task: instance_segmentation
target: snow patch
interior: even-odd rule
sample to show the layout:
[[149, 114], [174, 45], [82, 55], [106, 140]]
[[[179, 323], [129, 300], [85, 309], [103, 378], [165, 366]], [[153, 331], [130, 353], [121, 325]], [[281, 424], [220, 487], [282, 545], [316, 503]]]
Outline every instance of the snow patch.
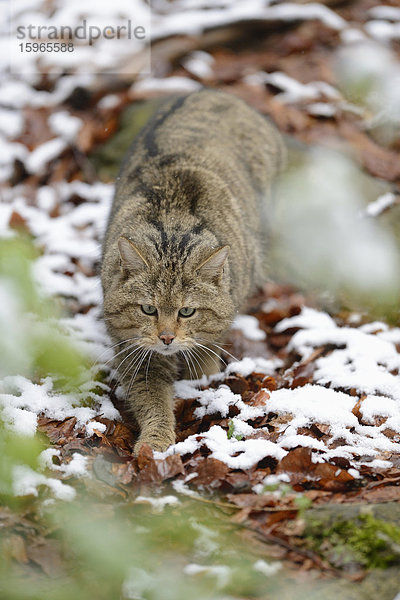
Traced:
[[48, 119], [49, 125], [54, 134], [58, 135], [62, 139], [69, 143], [73, 142], [83, 125], [83, 121], [79, 118], [72, 115], [66, 111], [59, 111], [51, 114]]
[[54, 138], [42, 144], [33, 150], [27, 157], [25, 161], [25, 166], [28, 172], [33, 174], [37, 174], [41, 173], [48, 163], [59, 156], [68, 146], [64, 139], [58, 138]]
[[257, 571], [268, 577], [275, 575], [279, 571], [281, 570], [283, 566], [281, 562], [277, 562], [269, 563], [263, 560], [264, 559], [260, 559], [255, 562], [253, 568]]
[[365, 214], [371, 217], [377, 217], [388, 208], [392, 206], [396, 202], [397, 196], [392, 193], [387, 193], [380, 196], [374, 201], [368, 204], [365, 210]]
[[182, 62], [183, 67], [190, 73], [197, 77], [201, 79], [207, 79], [213, 77], [213, 71], [212, 66], [214, 62], [214, 57], [208, 53], [203, 51], [194, 51], [186, 58]]
[[88, 457], [78, 453], [74, 453], [71, 460], [67, 463], [57, 464], [53, 462], [53, 457], [60, 457], [61, 451], [53, 448], [49, 448], [43, 451], [42, 451], [39, 457], [39, 463], [42, 469], [47, 468], [62, 473], [65, 477], [69, 477], [73, 476], [78, 478], [88, 475], [87, 465], [88, 461]]
[[[108, 398], [89, 392], [85, 388], [95, 388], [98, 382], [87, 382], [74, 394], [59, 393], [54, 391], [54, 381], [49, 377], [45, 378], [39, 385], [22, 376], [9, 376], [0, 381], [0, 406], [4, 420], [11, 429], [18, 433], [33, 435], [36, 430], [38, 415], [61, 421], [74, 416], [77, 420], [77, 427], [82, 426], [100, 414], [110, 419], [119, 418], [119, 414]], [[92, 398], [94, 408], [79, 406], [80, 402], [87, 399]]]
[[39, 495], [38, 487], [43, 486], [47, 487], [53, 494], [55, 498], [66, 501], [70, 501], [74, 499], [76, 495], [75, 489], [59, 480], [59, 479], [50, 478], [36, 472], [27, 466], [22, 465], [18, 465], [13, 467], [13, 493], [17, 496], [25, 496], [32, 495], [36, 497]]
[[166, 78], [148, 78], [135, 82], [131, 88], [131, 93], [138, 94], [136, 93], [151, 92], [187, 92], [185, 93], [201, 90], [203, 86], [199, 83], [186, 77], [173, 76]]
[[232, 469], [241, 469], [245, 470], [252, 467], [265, 457], [271, 457], [280, 460], [288, 453], [270, 440], [258, 439], [238, 440], [235, 438], [228, 439], [227, 432], [218, 425], [214, 425], [203, 436], [203, 441], [207, 447], [211, 450], [212, 457], [225, 463]]
[[154, 497], [142, 496], [136, 496], [135, 503], [139, 503], [150, 504], [155, 511], [161, 513], [166, 506], [172, 506], [180, 504], [179, 499], [175, 496], [170, 495], [159, 497], [158, 498]]
[[261, 341], [266, 339], [266, 333], [260, 329], [259, 322], [255, 317], [248, 315], [237, 315], [232, 324], [232, 329], [241, 331], [246, 339], [253, 341]]
[[226, 586], [231, 580], [232, 571], [230, 567], [225, 565], [209, 566], [190, 563], [183, 568], [183, 572], [188, 575], [193, 576], [200, 575], [206, 575], [215, 577], [217, 581], [217, 587], [222, 588]]

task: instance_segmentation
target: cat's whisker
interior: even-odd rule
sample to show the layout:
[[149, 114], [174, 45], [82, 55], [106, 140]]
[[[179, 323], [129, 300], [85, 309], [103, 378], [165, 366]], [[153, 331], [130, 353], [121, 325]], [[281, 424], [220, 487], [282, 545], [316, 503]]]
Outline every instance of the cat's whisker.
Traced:
[[128, 365], [121, 376], [121, 379], [124, 379], [129, 373], [129, 371], [133, 371], [144, 355], [146, 353], [147, 349], [146, 347], [142, 346], [138, 351], [135, 356], [131, 359]]
[[152, 356], [154, 351], [152, 350], [150, 350], [150, 354], [147, 362], [145, 378], [147, 392], [149, 392], [148, 383], [148, 373]]
[[188, 359], [187, 352], [188, 351], [181, 351], [181, 353], [185, 361], [188, 368], [189, 374], [189, 376], [191, 380], [193, 379], [193, 375], [190, 364]]
[[[217, 368], [217, 371], [220, 371], [220, 362], [221, 358], [217, 355], [216, 355], [220, 360], [217, 360], [213, 353], [210, 354], [207, 350], [205, 353], [203, 349], [201, 352], [198, 348], [193, 348], [191, 349], [194, 355], [198, 357], [198, 359], [204, 363], [206, 363], [206, 358], [209, 357], [215, 364]], [[201, 371], [204, 372], [205, 370], [200, 367]]]
[[236, 361], [240, 360], [232, 354], [221, 346], [220, 346], [214, 342], [210, 342], [210, 344]]
[[128, 397], [129, 397], [131, 389], [132, 386], [139, 372], [141, 367], [148, 355], [148, 354], [152, 352], [151, 348], [150, 350], [145, 348], [142, 353], [137, 365], [135, 371], [131, 377], [131, 378], [128, 390]]
[[117, 368], [112, 369], [111, 373], [112, 371], [113, 376], [118, 375], [118, 373], [123, 363], [135, 353], [137, 349], [137, 342], [132, 344], [126, 348], [124, 348], [115, 355], [105, 363], [102, 364], [103, 367], [105, 367], [110, 363], [112, 363], [115, 359], [117, 357], [121, 354], [125, 352], [129, 352], [128, 356], [123, 359]]
[[219, 350], [227, 355], [231, 358], [236, 361], [239, 361], [239, 359], [229, 352], [222, 347], [217, 344], [210, 342], [210, 344]]
[[[118, 352], [119, 353], [113, 355], [113, 357], [108, 360], [104, 363], [102, 363], [102, 366], [106, 366], [110, 363], [111, 363], [119, 356], [125, 352], [128, 352], [139, 345], [138, 344], [137, 342], [132, 342], [129, 346], [124, 348]], [[133, 340], [131, 340], [126, 341], [129, 342]], [[121, 362], [119, 366], [122, 364]]]
[[134, 363], [135, 363], [138, 356], [141, 356], [141, 352], [145, 349], [144, 345], [140, 345], [131, 352], [121, 361], [116, 372], [118, 373], [124, 362], [132, 357], [133, 357], [132, 361], [130, 362], [126, 368], [121, 376], [120, 376], [122, 381], [128, 372]]
[[[216, 352], [210, 348], [204, 345], [197, 342], [195, 342], [196, 346], [199, 347], [200, 347], [205, 350], [206, 354], [210, 354], [209, 355], [211, 358], [211, 353], [218, 359], [218, 367], [219, 365], [219, 361], [222, 361], [227, 367], [227, 364], [223, 358]], [[215, 359], [214, 360], [217, 364], [217, 362]]]
[[180, 353], [182, 356], [187, 366], [189, 372], [189, 376], [191, 380], [192, 379], [192, 375], [190, 367], [186, 354], [187, 351], [181, 350]]
[[[145, 347], [140, 354], [132, 360], [125, 372], [124, 375], [125, 375], [129, 372], [127, 371], [132, 371], [133, 375], [131, 376], [130, 385], [131, 386], [131, 382], [135, 379], [138, 371], [144, 359], [147, 355], [148, 351]], [[129, 386], [128, 394], [129, 394], [131, 387], [130, 388]]]
[[140, 339], [140, 336], [136, 336], [134, 337], [128, 338], [127, 340], [123, 340], [114, 344], [111, 346], [107, 347], [91, 365], [90, 369], [93, 369], [94, 366], [99, 365], [105, 366], [109, 364], [111, 362], [121, 353], [125, 350], [128, 350], [125, 348], [119, 353], [115, 355], [104, 363], [101, 363], [101, 357], [105, 354], [112, 350], [112, 351], [119, 346], [132, 342], [136, 339]]
[[[197, 355], [202, 362], [206, 362], [205, 361], [204, 351], [202, 354], [198, 349], [195, 348], [193, 348], [191, 349], [194, 354]], [[212, 359], [215, 364], [216, 364], [217, 368], [217, 372], [221, 371], [220, 370], [220, 362], [216, 360], [217, 359], [213, 356], [211, 356]], [[204, 373], [204, 369], [201, 369], [201, 366], [200, 368]]]
[[130, 340], [125, 340], [127, 341], [120, 342], [106, 348], [92, 364], [91, 363], [90, 369], [91, 369], [96, 365], [100, 363], [100, 361], [101, 357], [108, 353], [111, 349], [112, 350], [123, 343], [125, 343], [129, 341]]
[[[193, 359], [190, 348], [189, 350], [188, 348], [187, 353], [186, 361], [189, 367], [190, 376], [192, 380], [193, 380], [197, 379], [196, 374], [196, 369], [193, 360]], [[193, 371], [192, 373], [192, 369], [193, 367]], [[189, 363], [190, 361], [190, 365]]]
[[142, 344], [138, 344], [136, 341], [129, 346], [130, 347], [124, 348], [119, 352], [118, 351], [117, 355], [113, 357], [115, 358], [121, 354], [126, 353], [128, 353], [126, 357], [122, 359], [119, 363], [118, 369], [120, 368], [123, 363], [127, 360], [139, 349], [143, 348], [145, 346]]
[[129, 364], [123, 375], [126, 376], [130, 370], [133, 372], [129, 380], [129, 385], [127, 395], [129, 396], [131, 388], [132, 385], [135, 377], [136, 367], [141, 364], [142, 359], [146, 353], [146, 349], [142, 349], [142, 351], [136, 356], [135, 356]]
[[[196, 361], [197, 364], [199, 368], [199, 373], [198, 372], [199, 377], [195, 377], [195, 379], [197, 379], [201, 376], [200, 374], [203, 373], [203, 369], [200, 361], [202, 360], [202, 357], [196, 353], [194, 348], [190, 349], [189, 348], [189, 353], [192, 359], [192, 360]], [[196, 369], [194, 369], [195, 371], [196, 373]]]
[[215, 347], [236, 361], [238, 361], [240, 360], [224, 348], [215, 343], [210, 340], [208, 340], [205, 338], [195, 337], [194, 339], [196, 340], [203, 341]]

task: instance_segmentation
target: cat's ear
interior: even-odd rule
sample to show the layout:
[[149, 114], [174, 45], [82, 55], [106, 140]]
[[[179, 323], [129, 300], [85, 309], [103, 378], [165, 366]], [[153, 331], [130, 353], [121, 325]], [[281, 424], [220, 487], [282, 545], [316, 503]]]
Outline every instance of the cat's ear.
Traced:
[[202, 278], [215, 281], [219, 281], [221, 279], [223, 272], [225, 263], [229, 254], [230, 250], [230, 246], [224, 246], [213, 251], [211, 255], [198, 267], [197, 271]]
[[118, 247], [120, 255], [120, 264], [123, 269], [130, 272], [139, 271], [148, 268], [148, 264], [136, 246], [132, 241], [125, 237], [121, 236], [118, 241]]

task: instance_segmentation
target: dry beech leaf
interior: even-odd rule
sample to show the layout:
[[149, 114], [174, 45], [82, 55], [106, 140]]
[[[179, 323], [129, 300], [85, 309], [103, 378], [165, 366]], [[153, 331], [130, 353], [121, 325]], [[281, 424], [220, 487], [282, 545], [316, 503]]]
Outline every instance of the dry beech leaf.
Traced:
[[143, 443], [140, 447], [139, 453], [137, 457], [138, 466], [139, 470], [144, 469], [147, 465], [155, 463], [154, 457], [154, 453], [152, 449], [149, 444]]
[[180, 455], [172, 455], [163, 460], [158, 460], [154, 459], [153, 451], [148, 444], [142, 444], [137, 458], [137, 462], [139, 470], [139, 474], [140, 482], [146, 484], [155, 483], [159, 483], [172, 478], [179, 474], [184, 474], [184, 469]]
[[43, 418], [39, 418], [38, 422], [39, 428], [42, 431], [47, 435], [52, 443], [59, 444], [65, 444], [68, 439], [73, 437], [75, 428], [77, 421], [76, 417], [70, 417], [62, 421], [58, 421], [51, 419]]
[[158, 471], [157, 465], [155, 459], [154, 461], [153, 454], [151, 448], [147, 444], [143, 444], [141, 448], [137, 459], [139, 471], [138, 476], [141, 483], [145, 484], [160, 483], [161, 481], [161, 477]]
[[251, 511], [258, 511], [267, 508], [273, 508], [281, 501], [272, 493], [267, 492], [262, 494], [247, 493], [229, 494], [227, 497], [230, 502], [236, 505], [241, 508], [251, 509]]
[[10, 228], [20, 232], [23, 233], [30, 233], [30, 230], [27, 222], [25, 218], [16, 211], [14, 210], [11, 214], [8, 224]]
[[27, 553], [26, 544], [25, 539], [20, 535], [14, 533], [9, 536], [4, 538], [3, 543], [3, 549], [6, 555], [13, 559], [22, 564], [28, 564], [29, 560]]
[[262, 388], [266, 388], [270, 391], [274, 391], [279, 388], [278, 387], [277, 382], [275, 377], [272, 376], [268, 376], [263, 378], [262, 383]]
[[391, 439], [395, 439], [397, 441], [399, 440], [400, 436], [399, 432], [396, 431], [389, 428], [387, 428], [382, 431], [382, 432], [385, 436]]
[[262, 389], [252, 396], [252, 398], [247, 402], [252, 406], [257, 407], [266, 405], [269, 398], [270, 398], [270, 395], [266, 390]]
[[57, 541], [52, 539], [37, 538], [26, 543], [26, 549], [29, 560], [39, 565], [45, 574], [50, 577], [53, 578], [59, 577], [63, 572], [63, 562], [61, 554], [61, 550]]
[[76, 143], [77, 147], [81, 152], [86, 153], [90, 152], [93, 148], [95, 137], [95, 132], [96, 124], [91, 118], [87, 118], [82, 127], [78, 133]]
[[132, 482], [132, 480], [137, 476], [137, 471], [134, 465], [133, 461], [130, 461], [126, 463], [116, 463], [112, 465], [111, 471], [113, 475], [120, 484], [126, 485]]
[[319, 423], [313, 423], [310, 428], [311, 431], [318, 439], [330, 434], [331, 428], [330, 426], [325, 424]]
[[241, 395], [249, 389], [249, 383], [245, 378], [240, 375], [228, 376], [224, 382], [229, 387], [233, 393]]
[[162, 481], [173, 478], [179, 474], [184, 474], [184, 469], [182, 461], [181, 456], [177, 454], [172, 455], [167, 457], [163, 460], [157, 460], [156, 463], [158, 472]]
[[274, 512], [269, 513], [264, 527], [269, 530], [273, 526], [284, 521], [294, 519], [298, 516], [298, 512], [297, 508], [292, 510], [285, 510]]
[[310, 448], [300, 447], [295, 449], [288, 452], [288, 453], [280, 462], [277, 469], [277, 473], [283, 472], [304, 475], [312, 469], [313, 464], [311, 460], [312, 453]]
[[199, 464], [197, 471], [198, 475], [191, 480], [191, 484], [199, 486], [218, 487], [221, 481], [224, 480], [230, 468], [224, 463], [211, 457], [208, 457]]
[[372, 489], [361, 490], [357, 497], [356, 496], [355, 501], [369, 503], [394, 502], [400, 502], [400, 490], [398, 485], [389, 485], [387, 486], [383, 486]]
[[312, 452], [310, 448], [300, 447], [289, 452], [278, 464], [277, 473], [286, 473], [290, 475], [290, 480], [291, 484], [303, 484], [313, 482], [313, 485], [327, 490], [338, 491], [346, 488], [350, 482], [354, 482], [354, 477], [346, 471], [335, 465], [330, 464], [326, 462], [320, 463], [316, 463], [312, 462]]

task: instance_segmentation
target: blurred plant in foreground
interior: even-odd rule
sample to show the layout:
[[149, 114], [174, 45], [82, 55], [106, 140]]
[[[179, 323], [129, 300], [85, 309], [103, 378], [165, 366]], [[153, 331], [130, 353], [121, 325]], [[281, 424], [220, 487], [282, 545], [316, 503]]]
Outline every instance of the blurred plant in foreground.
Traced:
[[0, 337], [0, 377], [17, 374], [35, 378], [51, 374], [69, 385], [76, 383], [85, 374], [86, 364], [85, 359], [74, 345], [72, 341], [59, 327], [57, 321], [57, 312], [51, 300], [42, 297], [32, 275], [32, 265], [37, 253], [29, 239], [21, 237], [13, 237], [0, 240], [0, 329], [2, 333]]
[[375, 219], [368, 216], [365, 210], [366, 203], [364, 198], [365, 178], [348, 157], [321, 147], [315, 147], [302, 155], [300, 163], [290, 168], [278, 184], [278, 223], [275, 244], [279, 261], [287, 264], [289, 272], [285, 277], [303, 289], [327, 293], [352, 309], [382, 315], [390, 319], [396, 319], [400, 305], [400, 249], [392, 232]]
[[[285, 279], [308, 291], [315, 291], [320, 297], [325, 295], [329, 305], [344, 308], [397, 322], [400, 308], [400, 230], [397, 207], [390, 210], [389, 219], [374, 216], [366, 211], [367, 203], [390, 191], [389, 185], [360, 171], [350, 158], [351, 148], [343, 154], [321, 147], [301, 148], [299, 157], [294, 150], [294, 161], [278, 186], [278, 209], [279, 216], [275, 244], [279, 268]], [[339, 89], [363, 119], [362, 124], [379, 143], [397, 150], [400, 140], [400, 65], [394, 52], [384, 45], [353, 32], [348, 42], [343, 44], [336, 53], [335, 68]]]
[[10, 600], [68, 600], [72, 597], [77, 600], [186, 600], [191, 597], [200, 600], [233, 600], [245, 597], [269, 599], [277, 598], [280, 589], [292, 589], [292, 584], [285, 582], [281, 563], [260, 559], [237, 533], [237, 526], [229, 522], [226, 517], [218, 508], [187, 499], [160, 512], [149, 509], [149, 505], [126, 503], [101, 503], [94, 499], [87, 498], [82, 501], [42, 508], [41, 530], [35, 541], [25, 540], [26, 554], [30, 554], [30, 545], [50, 543], [50, 552], [42, 558], [45, 574], [32, 565], [14, 563], [5, 551], [0, 564], [0, 597]]
[[[39, 381], [43, 377], [51, 375], [56, 383], [64, 388], [74, 387], [86, 373], [86, 362], [84, 357], [78, 352], [70, 338], [58, 327], [57, 312], [52, 301], [41, 296], [31, 272], [33, 262], [38, 254], [29, 239], [16, 236], [0, 240], [0, 395], [5, 394], [6, 402], [9, 386], [4, 383], [12, 381], [13, 376], [24, 377]], [[38, 461], [40, 453], [45, 447], [44, 439], [36, 435], [20, 435], [4, 424], [9, 421], [7, 409], [2, 409], [0, 403], [0, 496], [2, 503], [14, 506], [22, 502], [14, 497], [15, 473], [18, 468], [32, 469], [34, 477], [39, 465]], [[12, 421], [18, 417], [21, 422], [20, 430], [33, 429], [25, 426], [32, 415], [15, 406]]]
[[340, 86], [344, 94], [351, 102], [358, 104], [366, 110], [366, 127], [375, 138], [381, 143], [389, 146], [398, 144], [400, 133], [400, 65], [394, 52], [382, 44], [365, 38], [343, 46], [337, 54], [336, 71]]

